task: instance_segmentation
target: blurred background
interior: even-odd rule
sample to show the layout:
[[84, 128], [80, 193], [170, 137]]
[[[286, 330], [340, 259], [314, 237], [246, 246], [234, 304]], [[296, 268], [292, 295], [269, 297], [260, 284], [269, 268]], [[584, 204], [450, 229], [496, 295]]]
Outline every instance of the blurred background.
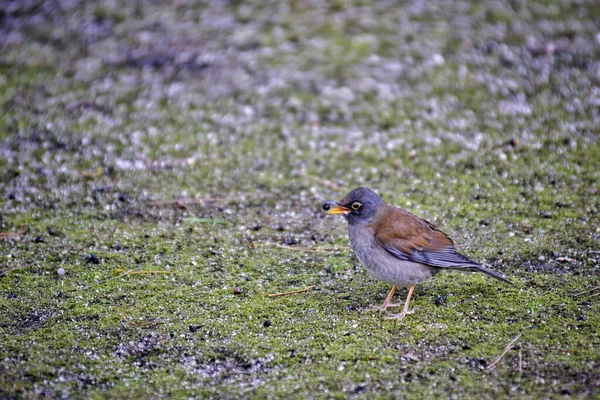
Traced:
[[[502, 348], [516, 329], [548, 322], [551, 339], [529, 336], [527, 383], [541, 377], [559, 385], [536, 392], [504, 375], [487, 375], [483, 383], [509, 394], [513, 384], [521, 395], [597, 393], [598, 353], [572, 349], [575, 358], [548, 357], [569, 338], [584, 346], [599, 344], [597, 304], [576, 297], [560, 310], [552, 305], [557, 299], [598, 287], [599, 243], [600, 4], [593, 0], [537, 1], [152, 1], [3, 1], [0, 7], [0, 255], [1, 328], [12, 337], [2, 351], [2, 388], [7, 395], [91, 394], [84, 379], [101, 382], [100, 392], [145, 396], [153, 390], [182, 389], [159, 373], [175, 368], [194, 387], [211, 380], [213, 395], [257, 388], [241, 364], [260, 374], [268, 366], [292, 375], [287, 384], [262, 376], [270, 394], [296, 387], [345, 394], [366, 391], [381, 395], [401, 390], [407, 351], [422, 361], [440, 355], [458, 371], [452, 380], [437, 380], [441, 393], [418, 378], [411, 392], [449, 395], [462, 386], [477, 394], [483, 390], [468, 377]], [[324, 217], [319, 205], [325, 200], [337, 200], [357, 186], [368, 186], [386, 199], [442, 226], [463, 252], [534, 290], [514, 297], [486, 289], [499, 309], [484, 312], [468, 300], [479, 295], [483, 279], [461, 276], [456, 283], [429, 283], [416, 304], [443, 326], [460, 326], [458, 334], [414, 320], [426, 337], [364, 320], [357, 308], [378, 302], [386, 286], [369, 279], [348, 250], [344, 220]], [[153, 359], [156, 384], [149, 388], [114, 384], [114, 365], [98, 365], [69, 351], [73, 346], [91, 350], [102, 359], [127, 359], [125, 372], [137, 383], [138, 359]], [[264, 294], [315, 284], [320, 295], [279, 307], [264, 304]], [[160, 320], [182, 343], [130, 328], [119, 313]], [[437, 298], [459, 296], [461, 284], [470, 287], [464, 303], [447, 301], [464, 312], [498, 316], [490, 321], [454, 321], [455, 310], [435, 306]], [[116, 270], [169, 270], [175, 277], [140, 276], [138, 281], [113, 280]], [[342, 362], [367, 360], [379, 351], [386, 355], [361, 370], [339, 369]], [[309, 330], [333, 328], [332, 339], [291, 327], [289, 318]], [[65, 376], [61, 359], [93, 369], [84, 376], [81, 368]], [[304, 354], [307, 367], [288, 360], [289, 346]], [[47, 351], [49, 337], [64, 337], [64, 350]], [[334, 336], [337, 329], [375, 332], [365, 343], [363, 334]], [[274, 338], [255, 339], [267, 318]], [[191, 326], [204, 326], [205, 343], [193, 338]], [[414, 367], [421, 373], [440, 366], [429, 360]], [[192, 367], [184, 354], [209, 354]], [[372, 367], [377, 380], [351, 374]], [[336, 328], [327, 324], [350, 313], [353, 317]], [[131, 341], [152, 349], [141, 353], [126, 346]], [[346, 353], [322, 350], [330, 340]], [[573, 340], [568, 326], [578, 327], [581, 337]], [[228, 368], [202, 370], [218, 361]], [[96, 331], [106, 339], [85, 342]], [[205, 338], [221, 331], [217, 345]], [[258, 325], [246, 325], [252, 316], [261, 315]], [[304, 310], [318, 310], [310, 317], [296, 315]], [[282, 345], [292, 332], [296, 345]], [[334, 255], [303, 250], [333, 249]], [[48, 328], [39, 338], [30, 328]], [[330, 379], [327, 371], [338, 371], [338, 380]], [[92, 292], [88, 286], [109, 279]], [[277, 246], [297, 247], [296, 253]]]

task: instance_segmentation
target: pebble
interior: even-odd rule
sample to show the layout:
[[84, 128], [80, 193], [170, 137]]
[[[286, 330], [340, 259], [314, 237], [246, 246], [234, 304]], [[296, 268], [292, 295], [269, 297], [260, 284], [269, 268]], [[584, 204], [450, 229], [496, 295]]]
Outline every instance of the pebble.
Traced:
[[93, 253], [92, 253], [84, 255], [84, 258], [86, 262], [95, 264], [99, 264], [100, 262], [99, 258]]
[[242, 293], [242, 290], [241, 289], [236, 287], [235, 289], [234, 287], [233, 293], [236, 295], [238, 295]]
[[66, 272], [64, 268], [62, 268], [62, 267], [57, 270], [58, 275], [63, 276], [64, 276]]
[[263, 325], [264, 327], [268, 327], [271, 326], [271, 321], [267, 319], [267, 320], [264, 321]]

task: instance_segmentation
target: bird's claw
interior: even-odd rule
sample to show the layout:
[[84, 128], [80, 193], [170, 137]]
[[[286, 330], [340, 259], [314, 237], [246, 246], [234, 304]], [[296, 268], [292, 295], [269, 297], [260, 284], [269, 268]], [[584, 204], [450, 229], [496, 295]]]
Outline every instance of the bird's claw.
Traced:
[[363, 311], [365, 312], [371, 312], [378, 311], [382, 312], [391, 307], [400, 307], [404, 304], [387, 304], [389, 305], [377, 306], [371, 306], [368, 308]]
[[384, 319], [396, 319], [400, 321], [402, 321], [406, 316], [407, 315], [412, 314], [414, 313], [414, 309], [412, 310], [404, 310], [400, 313], [399, 314], [395, 314], [389, 315], [384, 317]]

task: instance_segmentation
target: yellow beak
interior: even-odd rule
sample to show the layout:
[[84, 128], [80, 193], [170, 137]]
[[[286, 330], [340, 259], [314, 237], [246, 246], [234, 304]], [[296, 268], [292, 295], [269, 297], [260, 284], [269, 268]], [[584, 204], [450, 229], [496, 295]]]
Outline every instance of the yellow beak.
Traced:
[[329, 200], [328, 202], [323, 203], [323, 208], [326, 212], [327, 215], [341, 214], [345, 215], [350, 213], [350, 209], [349, 209]]

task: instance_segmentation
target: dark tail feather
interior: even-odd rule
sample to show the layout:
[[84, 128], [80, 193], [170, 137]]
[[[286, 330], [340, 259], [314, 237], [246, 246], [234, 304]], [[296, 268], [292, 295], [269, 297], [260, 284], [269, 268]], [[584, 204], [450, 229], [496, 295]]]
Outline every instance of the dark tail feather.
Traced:
[[496, 272], [484, 267], [480, 265], [478, 266], [473, 268], [470, 270], [475, 271], [482, 272], [492, 277], [509, 284], [514, 285], [513, 283], [500, 274]]

